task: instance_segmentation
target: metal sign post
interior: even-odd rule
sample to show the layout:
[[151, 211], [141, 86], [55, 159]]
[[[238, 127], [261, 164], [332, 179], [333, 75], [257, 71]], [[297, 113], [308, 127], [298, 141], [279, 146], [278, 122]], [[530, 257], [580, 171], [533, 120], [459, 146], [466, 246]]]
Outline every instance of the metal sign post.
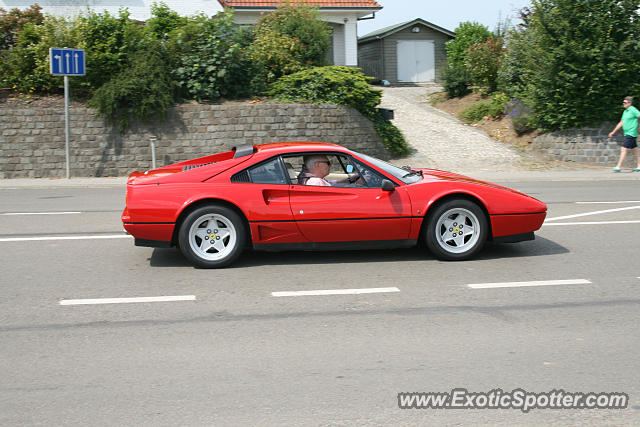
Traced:
[[49, 48], [50, 58], [50, 73], [53, 75], [60, 75], [64, 76], [64, 90], [65, 112], [65, 140], [66, 162], [66, 178], [70, 179], [70, 147], [69, 143], [70, 133], [69, 110], [69, 87], [68, 76], [81, 76], [85, 75], [85, 51], [82, 49], [58, 48]]

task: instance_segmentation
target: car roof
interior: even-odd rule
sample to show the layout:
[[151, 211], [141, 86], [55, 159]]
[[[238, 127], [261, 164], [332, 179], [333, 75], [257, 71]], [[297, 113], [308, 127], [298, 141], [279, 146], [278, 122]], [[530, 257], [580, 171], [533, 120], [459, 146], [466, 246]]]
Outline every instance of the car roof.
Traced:
[[280, 142], [256, 145], [255, 146], [256, 153], [262, 153], [268, 155], [272, 154], [305, 151], [322, 151], [326, 150], [348, 152], [348, 149], [340, 145], [333, 143], [321, 142], [292, 141], [294, 142]]

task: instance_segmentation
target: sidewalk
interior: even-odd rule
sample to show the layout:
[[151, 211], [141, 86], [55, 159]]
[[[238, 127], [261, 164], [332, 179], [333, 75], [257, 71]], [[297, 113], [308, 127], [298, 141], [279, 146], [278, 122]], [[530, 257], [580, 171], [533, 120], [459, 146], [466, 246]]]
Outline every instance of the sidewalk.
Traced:
[[[620, 173], [613, 173], [610, 168], [559, 170], [483, 171], [466, 171], [461, 173], [472, 178], [499, 183], [537, 181], [628, 181], [633, 180], [640, 181], [640, 174], [624, 170]], [[116, 187], [125, 188], [127, 177], [103, 177], [99, 178], [73, 178], [69, 179], [59, 178], [48, 178], [28, 179], [24, 178], [0, 180], [0, 189], [49, 188], [112, 188]], [[422, 166], [414, 164], [410, 166]]]

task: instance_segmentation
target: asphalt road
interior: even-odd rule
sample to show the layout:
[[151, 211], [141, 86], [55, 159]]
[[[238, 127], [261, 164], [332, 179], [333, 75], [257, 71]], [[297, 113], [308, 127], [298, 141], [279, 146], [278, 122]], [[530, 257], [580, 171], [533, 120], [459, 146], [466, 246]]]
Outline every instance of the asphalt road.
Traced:
[[[640, 423], [640, 268], [640, 188], [637, 181], [602, 182], [511, 182], [507, 184], [549, 203], [548, 219], [534, 241], [515, 244], [489, 244], [478, 259], [465, 262], [440, 262], [421, 249], [357, 252], [325, 252], [247, 253], [231, 268], [210, 271], [191, 268], [177, 250], [134, 247], [132, 239], [123, 236], [119, 216], [125, 199], [122, 188], [0, 189], [0, 251], [2, 262], [0, 309], [0, 425], [413, 425], [438, 424], [559, 425], [590, 424], [627, 425]], [[627, 410], [535, 409], [527, 413], [514, 409], [398, 409], [398, 392], [445, 392], [461, 387], [476, 392], [521, 389], [533, 392], [626, 392], [630, 398]], [[60, 305], [61, 301], [75, 299], [149, 297], [156, 296], [194, 296], [187, 301], [96, 305]], [[398, 292], [352, 295], [274, 297], [271, 292], [396, 287]], [[558, 280], [574, 283], [549, 286], [474, 288], [467, 285]]]

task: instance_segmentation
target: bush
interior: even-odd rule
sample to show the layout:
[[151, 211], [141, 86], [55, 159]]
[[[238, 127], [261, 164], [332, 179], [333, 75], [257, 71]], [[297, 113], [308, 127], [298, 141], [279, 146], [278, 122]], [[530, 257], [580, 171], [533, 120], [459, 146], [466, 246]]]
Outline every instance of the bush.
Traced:
[[535, 130], [534, 117], [532, 110], [528, 107], [525, 104], [521, 99], [515, 98], [505, 104], [504, 111], [504, 115], [511, 120], [511, 123], [515, 132], [519, 135], [521, 135]]
[[155, 38], [162, 39], [168, 39], [171, 32], [187, 24], [188, 19], [180, 16], [177, 12], [171, 10], [167, 4], [163, 2], [158, 3], [153, 2], [151, 6], [151, 11], [152, 17], [146, 23], [146, 28]]
[[505, 110], [505, 106], [509, 100], [508, 96], [504, 93], [496, 92], [491, 95], [490, 98], [488, 115], [497, 118], [503, 115]]
[[86, 77], [77, 80], [85, 87], [91, 89], [97, 89], [122, 71], [124, 66], [128, 64], [130, 55], [146, 50], [151, 40], [144, 27], [135, 24], [129, 17], [129, 12], [125, 9], [121, 9], [117, 17], [110, 14], [106, 11], [99, 13], [89, 11], [87, 15], [79, 18], [81, 46], [86, 49], [86, 60], [87, 66]]
[[[41, 92], [49, 92], [60, 91], [62, 84], [62, 77], [50, 75], [49, 54], [49, 48], [64, 46], [74, 47], [79, 46], [80, 35], [78, 30], [77, 21], [71, 21], [61, 18], [47, 16], [41, 23], [33, 22], [26, 23], [14, 37], [14, 44], [3, 56], [3, 63], [0, 69], [0, 83], [8, 87], [14, 87], [19, 91], [27, 91], [31, 89]], [[75, 83], [74, 79], [70, 79]]]
[[485, 41], [476, 43], [471, 46], [465, 51], [466, 55], [464, 62], [471, 75], [475, 89], [484, 94], [488, 94], [494, 92], [497, 88], [497, 79], [503, 48], [503, 42], [502, 38], [498, 38], [488, 37]]
[[384, 119], [380, 113], [376, 111], [372, 121], [377, 132], [380, 136], [386, 149], [391, 155], [400, 157], [410, 154], [411, 151], [401, 131], [388, 120]]
[[259, 87], [260, 80], [270, 83], [282, 76], [296, 72], [309, 67], [325, 65], [331, 36], [331, 30], [329, 26], [318, 18], [317, 10], [304, 6], [291, 6], [287, 5], [266, 16], [259, 21], [255, 29], [255, 40], [250, 48], [249, 55], [259, 71], [256, 81]]
[[[505, 39], [506, 45], [498, 71], [498, 90], [503, 92], [514, 98], [523, 96], [526, 87], [528, 83], [528, 74], [533, 64], [528, 64], [536, 55], [530, 55], [530, 49], [536, 49], [537, 44], [534, 33], [527, 31], [512, 30], [507, 32]], [[521, 18], [526, 22], [526, 16], [523, 12]]]
[[445, 72], [444, 81], [444, 88], [449, 98], [461, 97], [471, 92], [470, 88], [472, 79], [470, 71], [466, 67], [460, 66], [452, 66], [450, 65]]
[[408, 154], [410, 150], [400, 131], [389, 121], [382, 118], [376, 107], [379, 103], [381, 98], [381, 91], [373, 88], [368, 84], [368, 79], [360, 70], [352, 68], [339, 66], [329, 66], [312, 68], [282, 77], [272, 84], [267, 93], [276, 100], [287, 102], [299, 102], [328, 103], [351, 106], [372, 121], [389, 152], [394, 155], [403, 155]]
[[3, 83], [22, 89], [34, 87], [41, 92], [60, 92], [63, 80], [58, 76], [51, 76], [49, 68], [49, 47], [69, 47], [85, 49], [87, 67], [85, 76], [70, 79], [71, 86], [95, 90], [120, 72], [123, 66], [128, 63], [128, 56], [133, 52], [144, 50], [151, 40], [144, 28], [133, 23], [126, 10], [121, 10], [117, 18], [106, 12], [98, 14], [90, 11], [85, 15], [72, 19], [59, 18], [48, 15], [40, 22], [27, 22], [16, 35], [13, 47], [6, 52], [6, 64], [0, 72]]
[[120, 134], [124, 134], [129, 127], [130, 118], [146, 121], [162, 118], [174, 102], [175, 85], [166, 66], [162, 44], [156, 43], [149, 46], [150, 48], [131, 56], [131, 62], [119, 73], [98, 89], [90, 100], [89, 105], [94, 108], [111, 123], [118, 126]]
[[473, 123], [481, 120], [486, 116], [497, 118], [503, 115], [505, 110], [505, 106], [508, 100], [507, 95], [498, 92], [492, 95], [489, 100], [481, 101], [472, 104], [460, 113], [460, 117], [465, 121], [469, 123]]
[[253, 68], [245, 53], [247, 47], [251, 40], [246, 31], [240, 29], [233, 24], [233, 16], [231, 12], [224, 12], [211, 18], [200, 16], [193, 19], [186, 25], [176, 30], [171, 37], [171, 49], [176, 59], [176, 67], [173, 74], [181, 89], [182, 96], [200, 101], [207, 100], [214, 100], [224, 97], [234, 98], [251, 95], [250, 81]]
[[472, 104], [467, 107], [460, 113], [460, 117], [467, 123], [473, 123], [481, 120], [485, 117], [489, 115], [489, 102], [484, 101], [478, 102]]
[[8, 12], [0, 7], [0, 54], [14, 45], [16, 36], [27, 24], [40, 25], [44, 20], [44, 15], [42, 15], [40, 6], [36, 4], [24, 10], [21, 10], [16, 8], [12, 9]]
[[341, 66], [328, 66], [308, 69], [297, 73], [282, 77], [271, 85], [267, 94], [277, 100], [288, 102], [295, 102], [330, 103], [351, 106], [368, 117], [380, 102], [382, 93], [380, 90], [374, 89], [369, 85], [367, 77], [358, 69]]

